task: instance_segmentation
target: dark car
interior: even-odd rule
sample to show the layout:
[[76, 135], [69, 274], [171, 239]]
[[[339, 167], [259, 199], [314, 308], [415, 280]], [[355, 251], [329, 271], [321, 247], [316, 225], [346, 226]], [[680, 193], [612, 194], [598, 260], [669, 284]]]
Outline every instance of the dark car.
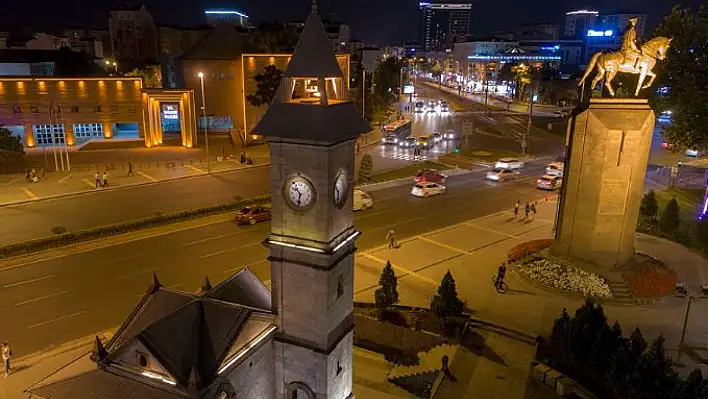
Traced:
[[253, 225], [259, 222], [266, 221], [271, 219], [271, 212], [270, 208], [262, 206], [253, 206], [251, 207], [246, 207], [237, 212], [235, 219], [238, 224], [248, 224]]
[[448, 176], [440, 171], [433, 169], [425, 169], [418, 171], [415, 177], [415, 182], [419, 183], [426, 182], [440, 183], [443, 184], [445, 183]]
[[384, 143], [382, 144], [398, 144], [399, 140], [397, 135], [393, 134], [386, 134], [383, 138], [382, 142]]
[[411, 137], [407, 137], [399, 141], [398, 145], [401, 147], [407, 148], [411, 148], [416, 146], [417, 145], [417, 141], [415, 138]]

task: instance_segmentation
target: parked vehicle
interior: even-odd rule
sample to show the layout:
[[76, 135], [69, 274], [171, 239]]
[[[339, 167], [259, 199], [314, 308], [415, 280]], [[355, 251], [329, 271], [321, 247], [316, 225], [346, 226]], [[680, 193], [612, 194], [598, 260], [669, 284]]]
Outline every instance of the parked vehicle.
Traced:
[[253, 206], [249, 207], [246, 207], [242, 209], [236, 214], [235, 218], [236, 222], [240, 225], [244, 224], [248, 224], [253, 225], [259, 222], [266, 221], [271, 219], [271, 212], [270, 208], [262, 206]]
[[518, 159], [514, 158], [503, 158], [498, 160], [495, 164], [494, 168], [499, 169], [520, 169], [524, 167], [524, 162]]
[[411, 190], [411, 195], [418, 197], [428, 197], [434, 195], [439, 195], [444, 193], [446, 188], [442, 185], [437, 183], [429, 182], [423, 183], [418, 183], [413, 186]]
[[437, 170], [433, 169], [424, 169], [419, 171], [418, 171], [415, 177], [415, 183], [431, 182], [444, 184], [449, 176]]
[[511, 169], [495, 169], [486, 173], [485, 179], [495, 181], [503, 181], [512, 179], [516, 179], [519, 175], [518, 172]]
[[544, 175], [537, 179], [537, 188], [545, 190], [555, 190], [560, 188], [562, 184], [562, 176]]
[[546, 174], [548, 175], [559, 176], [563, 176], [564, 168], [564, 163], [562, 162], [552, 162], [547, 165], [546, 170]]
[[685, 151], [685, 155], [687, 156], [694, 157], [698, 157], [699, 155], [699, 151], [695, 148], [690, 148]]
[[407, 137], [407, 138], [400, 140], [398, 144], [400, 147], [409, 148], [415, 147], [417, 145], [417, 141], [415, 138], [411, 137]]
[[373, 206], [373, 200], [369, 194], [361, 190], [355, 189], [353, 193], [353, 211], [357, 211], [369, 209]]

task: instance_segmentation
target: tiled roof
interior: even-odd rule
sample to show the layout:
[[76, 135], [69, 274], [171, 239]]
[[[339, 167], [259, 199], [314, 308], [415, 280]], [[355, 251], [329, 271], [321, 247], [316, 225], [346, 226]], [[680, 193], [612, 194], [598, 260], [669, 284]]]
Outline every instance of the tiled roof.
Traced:
[[137, 380], [127, 378], [110, 372], [106, 370], [97, 369], [57, 382], [27, 390], [34, 397], [48, 399], [172, 399], [181, 399], [190, 397], [176, 392], [166, 391], [155, 386], [149, 385]]
[[205, 294], [207, 297], [229, 302], [267, 311], [272, 310], [271, 297], [271, 293], [261, 280], [251, 272], [248, 268], [244, 268]]

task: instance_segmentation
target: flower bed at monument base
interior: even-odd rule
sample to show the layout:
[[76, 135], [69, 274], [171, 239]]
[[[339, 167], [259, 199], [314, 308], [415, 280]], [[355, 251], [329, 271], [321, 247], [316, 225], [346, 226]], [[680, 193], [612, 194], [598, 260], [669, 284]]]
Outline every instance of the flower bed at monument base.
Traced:
[[508, 253], [507, 256], [508, 261], [513, 262], [523, 259], [527, 256], [540, 251], [549, 247], [553, 243], [553, 239], [538, 239], [521, 243], [512, 248]]
[[606, 280], [597, 274], [585, 271], [579, 268], [543, 258], [536, 258], [528, 262], [517, 265], [516, 270], [522, 275], [550, 287], [571, 293], [580, 294], [585, 296], [601, 298], [612, 298], [612, 293]]
[[630, 266], [632, 267], [623, 273], [623, 278], [633, 296], [639, 298], [652, 298], [664, 296], [673, 292], [678, 279], [676, 272], [667, 268], [662, 262], [656, 259], [646, 258]]

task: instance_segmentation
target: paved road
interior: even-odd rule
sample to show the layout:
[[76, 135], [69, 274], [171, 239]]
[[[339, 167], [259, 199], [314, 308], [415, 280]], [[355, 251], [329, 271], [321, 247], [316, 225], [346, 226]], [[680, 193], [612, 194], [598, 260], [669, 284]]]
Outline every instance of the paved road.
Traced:
[[[215, 283], [248, 264], [261, 279], [268, 280], [270, 272], [265, 248], [260, 244], [270, 228], [267, 223], [239, 228], [228, 221], [207, 226], [120, 244], [90, 251], [0, 270], [0, 338], [12, 341], [17, 355], [25, 354], [50, 345], [81, 337], [119, 324], [137, 302], [151, 281], [151, 274], [156, 271], [164, 285], [186, 290], [197, 290], [206, 275]], [[525, 179], [501, 183], [484, 182], [481, 171], [451, 178], [445, 195], [422, 200], [410, 197], [408, 187], [400, 187], [373, 192], [375, 207], [356, 215], [356, 226], [364, 233], [358, 242], [358, 248], [365, 250], [382, 244], [388, 230], [394, 227], [400, 239], [510, 208], [517, 199], [524, 201], [540, 198], [548, 193], [534, 189], [533, 181], [545, 165], [527, 165]], [[233, 181], [209, 183], [231, 185]]]

